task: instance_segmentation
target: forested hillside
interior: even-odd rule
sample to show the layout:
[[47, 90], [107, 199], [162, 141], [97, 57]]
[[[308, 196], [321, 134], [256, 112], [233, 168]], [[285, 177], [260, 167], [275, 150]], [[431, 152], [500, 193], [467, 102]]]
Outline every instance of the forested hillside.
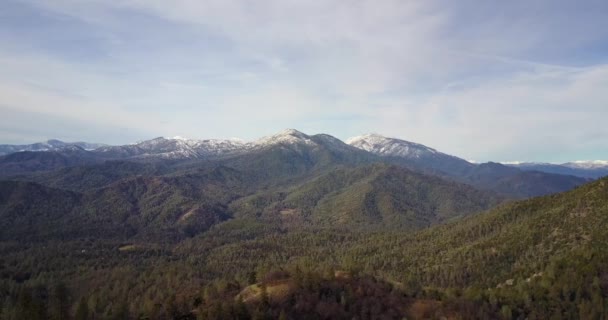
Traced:
[[[545, 318], [551, 314], [580, 319], [600, 318], [605, 315], [608, 292], [607, 256], [608, 180], [602, 179], [569, 192], [500, 206], [490, 211], [416, 232], [385, 229], [350, 229], [337, 225], [288, 227], [281, 219], [261, 219], [251, 216], [230, 219], [190, 238], [156, 240], [137, 238], [100, 239], [94, 236], [43, 241], [2, 241], [1, 291], [4, 297], [3, 314], [4, 319], [43, 318], [64, 310], [72, 317], [91, 318], [93, 314], [102, 318], [146, 317], [156, 319], [209, 316], [210, 312], [220, 312], [228, 318], [237, 318], [234, 304], [239, 305], [238, 293], [251, 284], [265, 285], [265, 276], [281, 271], [288, 274], [282, 277], [298, 284], [285, 292], [285, 301], [245, 300], [242, 316], [294, 317], [298, 310], [306, 310], [313, 318], [332, 313], [367, 318], [386, 312], [390, 316], [396, 309], [420, 318], [438, 315], [469, 318]], [[385, 309], [373, 311], [363, 300], [349, 300], [347, 294], [367, 285], [379, 281], [376, 297], [394, 296]], [[354, 276], [352, 282], [340, 278], [340, 270]], [[293, 272], [303, 272], [308, 280], [302, 282]], [[62, 198], [79, 198], [69, 191]], [[18, 193], [9, 195], [12, 199], [21, 197]]]

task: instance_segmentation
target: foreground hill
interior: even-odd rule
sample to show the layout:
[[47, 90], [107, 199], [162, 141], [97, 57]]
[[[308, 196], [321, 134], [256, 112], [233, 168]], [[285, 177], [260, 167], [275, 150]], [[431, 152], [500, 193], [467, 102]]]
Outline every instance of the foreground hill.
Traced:
[[[0, 289], [3, 293], [3, 312], [18, 315], [25, 302], [32, 301], [52, 311], [57, 278], [67, 285], [75, 311], [83, 298], [88, 311], [102, 318], [111, 318], [118, 314], [156, 318], [194, 317], [193, 311], [221, 292], [235, 291], [234, 296], [272, 270], [297, 270], [323, 274], [321, 282], [293, 292], [293, 301], [307, 302], [294, 310], [292, 305], [283, 309], [289, 315], [296, 310], [308, 310], [313, 314], [322, 314], [323, 306], [332, 306], [332, 292], [342, 292], [340, 282], [326, 275], [343, 269], [390, 285], [379, 284], [378, 297], [389, 296], [383, 288], [395, 290], [396, 304], [388, 307], [393, 310], [415, 311], [414, 304], [431, 313], [411, 313], [411, 318], [426, 318], [438, 315], [485, 319], [550, 318], [559, 316], [572, 319], [603, 319], [608, 301], [608, 256], [605, 250], [608, 243], [608, 179], [602, 179], [565, 193], [506, 204], [493, 210], [415, 232], [383, 228], [336, 228], [329, 225], [300, 225], [296, 228], [286, 227], [280, 219], [267, 219], [246, 215], [221, 222], [189, 238], [99, 238], [94, 234], [32, 242], [1, 240]], [[168, 177], [149, 184], [121, 182], [110, 189], [103, 188], [98, 191], [102, 199], [121, 190], [130, 190], [127, 194], [140, 194], [145, 201], [134, 203], [142, 208], [154, 202], [155, 187], [163, 190]], [[19, 208], [31, 202], [26, 196], [33, 193], [51, 194], [56, 191], [29, 185], [1, 187], [3, 201], [10, 199]], [[51, 197], [69, 202], [86, 197], [68, 191]], [[187, 178], [174, 195], [180, 198], [190, 195]], [[110, 198], [129, 207], [129, 198], [119, 194]], [[271, 303], [271, 312], [280, 315], [282, 307]], [[220, 171], [215, 179], [228, 179], [232, 174]], [[303, 201], [295, 190], [289, 195], [294, 202]], [[51, 297], [41, 294], [40, 287], [50, 289]], [[254, 303], [248, 310], [252, 312], [259, 309]], [[335, 312], [351, 312], [338, 307]], [[171, 217], [160, 214], [149, 217]], [[7, 231], [16, 226], [3, 226]], [[345, 305], [357, 304], [357, 299]]]
[[[607, 244], [608, 238], [605, 228], [608, 224], [608, 179], [602, 179], [566, 193], [532, 199], [505, 205], [483, 214], [472, 216], [456, 222], [431, 228], [399, 240], [402, 245], [395, 250], [384, 250], [379, 256], [406, 256], [415, 252], [417, 257], [402, 266], [405, 270], [410, 270], [418, 279], [426, 279], [430, 276], [437, 286], [464, 286], [474, 284], [494, 286], [504, 282], [509, 279], [525, 279], [536, 273], [542, 272], [553, 262], [571, 258], [586, 252], [591, 260], [602, 257], [597, 250]], [[450, 265], [449, 275], [440, 271], [441, 266]], [[371, 243], [382, 245], [379, 239]]]
[[[608, 274], [605, 268], [608, 263], [608, 255], [605, 250], [608, 240], [608, 179], [602, 179], [566, 193], [533, 199], [505, 205], [493, 210], [444, 225], [435, 226], [415, 233], [392, 232], [388, 231], [356, 234], [335, 230], [330, 232], [318, 231], [314, 234], [303, 232], [268, 235], [268, 228], [241, 245], [239, 240], [213, 249], [204, 249], [197, 244], [205, 242], [206, 236], [182, 248], [184, 252], [203, 249], [208, 258], [207, 270], [219, 275], [219, 269], [229, 273], [259, 267], [259, 260], [267, 261], [274, 265], [311, 265], [322, 270], [344, 268], [378, 276], [401, 284], [407, 295], [427, 299], [440, 299], [445, 312], [456, 310], [467, 318], [550, 318], [556, 316], [578, 319], [600, 319], [606, 316], [608, 297]], [[220, 225], [217, 231], [225, 233], [229, 230], [243, 230], [244, 226]]]

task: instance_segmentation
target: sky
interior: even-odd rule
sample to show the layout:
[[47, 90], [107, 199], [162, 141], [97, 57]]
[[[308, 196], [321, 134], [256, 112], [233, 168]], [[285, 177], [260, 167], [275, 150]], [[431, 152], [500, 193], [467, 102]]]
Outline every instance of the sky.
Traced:
[[0, 143], [25, 144], [55, 138], [65, 140], [125, 144], [161, 136], [181, 136], [193, 138], [239, 138], [251, 140], [292, 127], [309, 134], [326, 133], [344, 139], [366, 133], [375, 133], [421, 143], [447, 153], [471, 160], [563, 162], [573, 160], [608, 159], [608, 1], [576, 0], [476, 1], [335, 0], [305, 1], [283, 0], [114, 0], [2, 0], [0, 15]]

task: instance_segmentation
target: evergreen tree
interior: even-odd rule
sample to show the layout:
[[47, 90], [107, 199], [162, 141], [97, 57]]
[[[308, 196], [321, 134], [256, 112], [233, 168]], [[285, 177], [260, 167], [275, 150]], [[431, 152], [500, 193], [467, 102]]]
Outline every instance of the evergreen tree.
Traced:
[[76, 310], [75, 319], [76, 320], [85, 320], [89, 319], [89, 309], [87, 301], [84, 297], [82, 298], [81, 298]]
[[68, 290], [64, 283], [58, 283], [53, 289], [51, 294], [49, 307], [50, 311], [50, 318], [54, 320], [63, 320], [68, 319], [69, 315], [69, 303]]

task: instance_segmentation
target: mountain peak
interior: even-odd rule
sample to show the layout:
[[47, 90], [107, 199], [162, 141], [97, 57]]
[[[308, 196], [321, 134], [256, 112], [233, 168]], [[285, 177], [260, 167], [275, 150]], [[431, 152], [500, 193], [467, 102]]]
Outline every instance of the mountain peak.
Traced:
[[62, 146], [66, 144], [66, 143], [60, 140], [56, 139], [50, 139], [46, 141], [47, 144], [53, 146]]
[[353, 140], [363, 139], [368, 138], [377, 138], [390, 139], [390, 138], [377, 133], [366, 133], [361, 135], [349, 138], [348, 141]]
[[302, 132], [295, 129], [289, 128], [283, 130], [277, 134], [275, 135], [289, 135], [297, 137], [308, 137], [308, 135], [307, 135]]
[[370, 133], [359, 136], [353, 137], [347, 140], [347, 144], [372, 153], [389, 156], [410, 157], [419, 158], [424, 154], [437, 154], [436, 150], [423, 145], [395, 138], [390, 138], [374, 133]]
[[387, 140], [392, 139], [376, 133], [368, 133], [366, 134], [365, 134], [353, 137], [350, 138], [345, 141], [346, 143], [352, 145], [357, 143], [361, 141], [382, 140]]
[[286, 129], [274, 135], [261, 138], [252, 144], [259, 146], [263, 146], [279, 144], [314, 144], [314, 143], [309, 136], [295, 129]]

